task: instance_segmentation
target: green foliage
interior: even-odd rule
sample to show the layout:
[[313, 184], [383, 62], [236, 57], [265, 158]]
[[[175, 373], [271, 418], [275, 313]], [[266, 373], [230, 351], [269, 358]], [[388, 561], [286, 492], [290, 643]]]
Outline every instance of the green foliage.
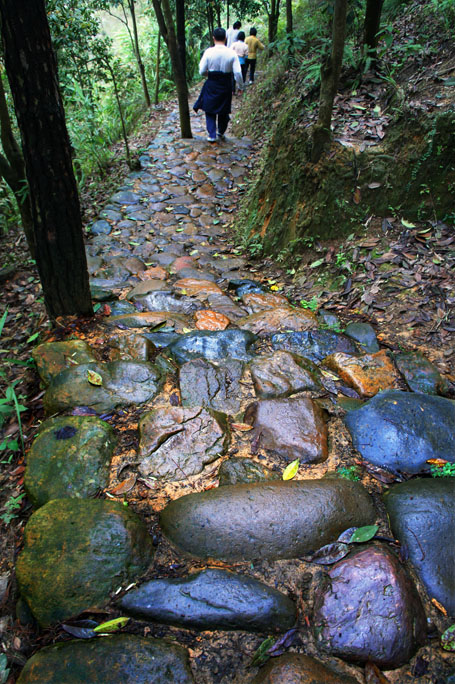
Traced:
[[[21, 413], [27, 410], [19, 401], [23, 399], [22, 394], [18, 397], [15, 390], [18, 380], [11, 382], [6, 382], [6, 389], [3, 397], [0, 397], [0, 429], [8, 419], [15, 415], [19, 426], [20, 447], [17, 440], [6, 437], [0, 444], [0, 451], [8, 451], [12, 452], [19, 451], [21, 447], [24, 454], [24, 444], [21, 417]], [[0, 319], [0, 338], [4, 327], [8, 313], [8, 309], [6, 309]], [[6, 375], [4, 371], [0, 371], [0, 378], [6, 381]], [[11, 454], [7, 462], [13, 459]]]
[[455, 463], [451, 463], [447, 462], [442, 466], [431, 464], [430, 471], [432, 477], [455, 477]]
[[358, 467], [354, 465], [354, 466], [345, 467], [341, 467], [337, 468], [337, 472], [340, 477], [352, 481], [360, 481], [360, 473]]
[[318, 300], [316, 296], [313, 296], [311, 300], [306, 300], [304, 299], [300, 300], [300, 305], [304, 308], [309, 309], [314, 312], [317, 310], [318, 306]]
[[3, 511], [0, 515], [0, 520], [7, 525], [11, 523], [11, 521], [15, 519], [22, 504], [22, 500], [26, 494], [22, 493], [15, 497], [11, 496], [5, 503], [3, 507]]

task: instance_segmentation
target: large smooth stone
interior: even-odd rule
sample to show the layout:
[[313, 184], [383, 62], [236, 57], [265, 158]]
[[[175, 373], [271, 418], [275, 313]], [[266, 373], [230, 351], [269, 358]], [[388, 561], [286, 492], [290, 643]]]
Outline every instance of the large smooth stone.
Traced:
[[140, 619], [145, 619], [185, 627], [206, 630], [235, 630], [277, 632], [289, 630], [295, 623], [295, 605], [288, 597], [253, 578], [218, 569], [207, 569], [188, 577], [173, 579], [168, 578], [153, 580], [128, 593], [121, 601], [120, 606], [121, 610]]
[[156, 291], [145, 295], [132, 297], [135, 302], [140, 303], [146, 311], [164, 311], [175, 312], [187, 315], [191, 314], [202, 308], [203, 305], [198, 301], [190, 297], [177, 297], [170, 292]]
[[400, 385], [397, 370], [385, 350], [372, 354], [363, 354], [355, 357], [341, 352], [334, 353], [325, 358], [323, 364], [338, 374], [347, 385], [352, 387], [361, 397], [371, 397], [382, 391], [389, 389], [398, 389]]
[[139, 448], [141, 461], [139, 469], [142, 475], [150, 475], [175, 481], [201, 472], [204, 466], [224, 454], [229, 442], [228, 433], [222, 427], [220, 414], [216, 417], [200, 406], [193, 408], [172, 407], [166, 408], [158, 408], [144, 414], [139, 422], [140, 440]]
[[251, 680], [251, 684], [358, 684], [356, 680], [344, 674], [338, 674], [313, 658], [307, 655], [292, 653], [286, 653], [281, 656], [272, 658], [262, 667], [259, 673]]
[[[161, 384], [160, 374], [155, 366], [149, 363], [120, 361], [101, 364], [90, 363], [81, 365], [65, 370], [55, 377], [44, 396], [43, 401], [46, 412], [50, 414], [77, 406], [89, 406], [100, 412], [107, 411], [120, 406], [127, 406], [141, 404], [151, 400], [159, 391]], [[88, 371], [95, 372], [102, 377], [102, 386], [90, 384]]]
[[27, 455], [27, 463], [24, 480], [27, 496], [36, 508], [53, 499], [72, 497], [88, 499], [107, 486], [109, 478], [109, 467], [116, 441], [114, 430], [109, 424], [95, 417], [68, 416], [48, 419], [41, 426], [40, 431]]
[[261, 311], [272, 309], [283, 306], [289, 306], [288, 300], [282, 295], [270, 293], [263, 293], [251, 292], [242, 296], [242, 301], [250, 314], [257, 313]]
[[100, 500], [58, 499], [48, 502], [32, 515], [25, 528], [24, 547], [18, 558], [16, 572], [20, 592], [41, 626], [48, 626], [77, 615], [86, 609], [104, 606], [108, 602], [111, 592], [121, 586], [137, 579], [148, 567], [154, 554], [152, 541], [145, 525], [131, 510], [116, 502]]
[[168, 328], [174, 328], [178, 332], [194, 327], [188, 317], [182, 314], [176, 312], [160, 311], [147, 311], [143, 312], [111, 316], [107, 319], [107, 323], [124, 329], [131, 328], [141, 328], [145, 327], [153, 329], [161, 324]]
[[384, 499], [394, 535], [399, 539], [409, 554], [409, 558], [431, 598], [436, 598], [446, 609], [451, 616], [455, 618], [455, 546], [454, 542], [455, 518], [455, 478], [416, 479], [396, 485], [385, 494]]
[[159, 684], [193, 684], [193, 679], [189, 666], [187, 650], [180, 646], [157, 639], [147, 638], [130, 634], [120, 634], [91, 640], [75, 640], [56, 644], [42, 649], [28, 660], [18, 679], [18, 684], [107, 684]]
[[35, 362], [41, 379], [45, 385], [49, 385], [53, 378], [62, 371], [80, 364], [92, 363], [98, 361], [94, 352], [86, 342], [79, 340], [67, 340], [69, 341], [43, 343], [34, 348], [32, 352], [32, 356]]
[[150, 293], [158, 291], [169, 291], [169, 285], [161, 279], [151, 279], [140, 282], [128, 293], [127, 300], [134, 300]]
[[274, 349], [279, 349], [292, 352], [309, 359], [314, 362], [317, 363], [329, 355], [336, 352], [342, 352], [353, 355], [357, 353], [357, 349], [353, 341], [345, 335], [340, 334], [327, 330], [312, 330], [304, 332], [278, 333], [272, 336], [272, 345]]
[[295, 396], [290, 398], [261, 400], [250, 405], [246, 410], [244, 420], [254, 428], [251, 433], [252, 439], [259, 439], [258, 444], [263, 448], [279, 454], [290, 460], [298, 459], [303, 463], [315, 463], [326, 460], [328, 455], [328, 435], [323, 410], [307, 396]]
[[357, 482], [324, 479], [307, 481], [286, 481], [229, 486], [184, 496], [171, 502], [161, 513], [161, 525], [164, 532], [177, 546], [190, 554], [204, 558], [213, 558], [230, 561], [236, 560], [296, 558], [337, 539], [340, 533], [350, 527], [367, 525], [375, 520], [375, 511], [371, 500], [365, 489]]
[[128, 190], [120, 191], [116, 193], [112, 196], [111, 201], [117, 204], [124, 205], [131, 205], [135, 204], [140, 201], [140, 196], [137, 194]]
[[96, 235], [109, 235], [112, 230], [112, 226], [106, 220], [100, 219], [91, 224], [90, 229], [91, 234]]
[[204, 359], [195, 359], [182, 365], [179, 374], [179, 380], [182, 403], [185, 406], [204, 406], [228, 414], [236, 414], [240, 411], [242, 388], [240, 384], [243, 371], [243, 364], [239, 361], [232, 361], [226, 360], [222, 365], [217, 366]]
[[[321, 385], [318, 379], [320, 373], [316, 365], [309, 360], [291, 353], [277, 350], [273, 355], [259, 356], [250, 363], [250, 369], [256, 393], [261, 398], [267, 398], [282, 397], [306, 390], [316, 391], [321, 389]], [[251, 296], [261, 296], [259, 295], [247, 295]]]
[[375, 353], [379, 351], [379, 346], [374, 329], [370, 324], [359, 322], [351, 322], [346, 327], [344, 331], [346, 335], [356, 341], [362, 350], [368, 353]]
[[256, 339], [256, 336], [247, 331], [237, 330], [226, 330], [222, 331], [200, 331], [184, 335], [178, 340], [169, 346], [170, 351], [178, 363], [184, 363], [189, 360], [201, 357], [210, 360], [219, 360], [228, 358], [240, 360], [250, 360], [253, 355], [249, 352], [249, 348]]
[[293, 309], [287, 305], [257, 312], [243, 318], [238, 319], [236, 323], [241, 329], [248, 330], [256, 334], [264, 334], [271, 333], [283, 330], [305, 331], [317, 327], [317, 319], [314, 313], [304, 310]]
[[195, 312], [194, 316], [196, 329], [201, 330], [217, 331], [224, 330], [229, 326], [231, 322], [229, 318], [223, 314], [209, 309], [203, 309]]
[[154, 344], [144, 335], [133, 333], [116, 337], [112, 336], [108, 339], [109, 357], [111, 361], [146, 361], [151, 357], [154, 350]]
[[360, 408], [347, 414], [344, 420], [351, 434], [354, 446], [361, 454], [364, 459], [380, 467], [395, 471], [413, 474], [430, 469], [426, 459], [439, 458], [455, 463], [455, 402], [441, 397], [389, 390], [378, 394]]
[[395, 362], [411, 391], [416, 392], [434, 395], [440, 394], [445, 395], [448, 390], [448, 382], [439, 372], [435, 365], [418, 352], [405, 352], [395, 355]]
[[226, 460], [221, 464], [218, 474], [219, 480], [219, 486], [223, 486], [239, 484], [243, 484], [262, 481], [281, 479], [281, 474], [273, 471], [250, 458], [233, 457]]
[[424, 643], [426, 635], [426, 618], [420, 598], [414, 585], [396, 556], [386, 547], [370, 546], [341, 561], [330, 569], [316, 591], [314, 608], [313, 627], [318, 647], [332, 655], [357, 662], [371, 661], [384, 669], [396, 668], [408, 662], [418, 647]]

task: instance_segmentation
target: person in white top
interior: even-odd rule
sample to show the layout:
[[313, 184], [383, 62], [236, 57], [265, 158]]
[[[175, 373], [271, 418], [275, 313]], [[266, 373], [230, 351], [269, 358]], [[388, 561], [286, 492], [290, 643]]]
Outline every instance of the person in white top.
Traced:
[[248, 46], [245, 42], [245, 34], [243, 31], [239, 31], [237, 41], [232, 44], [231, 48], [238, 56], [242, 72], [243, 80], [245, 83], [247, 64]]
[[231, 80], [233, 75], [240, 88], [243, 84], [242, 73], [238, 57], [232, 49], [227, 48], [225, 44], [226, 32], [224, 28], [216, 28], [213, 35], [214, 46], [205, 51], [199, 65], [199, 71], [201, 75], [207, 75], [207, 79], [193, 108], [197, 112], [200, 108], [205, 112], [208, 137], [208, 142], [216, 142], [218, 125], [218, 138], [223, 139], [228, 125], [232, 99], [232, 85]]
[[232, 45], [238, 38], [238, 33], [241, 27], [241, 23], [240, 21], [236, 21], [233, 25], [233, 27], [228, 29], [226, 33], [226, 44], [228, 48], [232, 47]]

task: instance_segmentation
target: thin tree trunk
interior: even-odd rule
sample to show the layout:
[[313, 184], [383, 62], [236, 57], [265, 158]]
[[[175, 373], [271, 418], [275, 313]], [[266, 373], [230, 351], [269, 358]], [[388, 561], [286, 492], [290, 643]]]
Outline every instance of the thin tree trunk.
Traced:
[[373, 65], [377, 60], [376, 50], [378, 41], [377, 35], [380, 28], [381, 15], [383, 3], [383, 0], [367, 0], [364, 23], [363, 38], [363, 45], [367, 47], [368, 51], [368, 56], [371, 58]]
[[332, 27], [332, 39], [331, 54], [327, 55], [321, 67], [321, 82], [318, 119], [313, 129], [312, 138], [312, 149], [311, 160], [316, 163], [321, 157], [324, 150], [331, 140], [331, 122], [334, 98], [336, 94], [341, 70], [345, 38], [346, 24], [347, 0], [335, 0], [335, 4]]
[[186, 80], [180, 58], [175, 31], [174, 22], [169, 2], [169, 0], [152, 0], [160, 32], [168, 48], [172, 67], [173, 75], [176, 87], [179, 106], [179, 113], [181, 134], [182, 138], [192, 138], [189, 108], [188, 101], [188, 89]]
[[185, 23], [185, 13], [184, 0], [175, 0], [176, 10], [176, 31], [177, 43], [181, 61], [184, 74], [186, 79], [186, 46]]
[[0, 173], [12, 191], [16, 201], [21, 218], [21, 221], [32, 258], [35, 258], [35, 240], [34, 235], [30, 201], [26, 178], [24, 160], [21, 150], [13, 134], [6, 98], [3, 82], [0, 75], [0, 134], [4, 155], [0, 155]]
[[104, 63], [106, 67], [109, 72], [113, 84], [117, 105], [118, 110], [121, 122], [122, 131], [122, 135], [124, 140], [127, 163], [131, 169], [131, 157], [128, 138], [125, 120], [124, 118], [122, 105], [117, 83], [117, 81], [114, 70], [110, 62], [108, 57], [105, 57]]
[[226, 24], [229, 29], [230, 21], [230, 4], [229, 0], [226, 0], [226, 13], [227, 15]]
[[280, 0], [271, 0], [270, 9], [268, 15], [268, 42], [271, 43], [275, 41], [277, 36], [278, 22], [279, 18], [280, 6]]
[[142, 86], [147, 107], [151, 107], [151, 102], [146, 79], [145, 72], [145, 68], [141, 57], [138, 34], [136, 17], [135, 8], [135, 0], [128, 0], [128, 3], [132, 19], [133, 30], [134, 40], [134, 47], [137, 64], [139, 69]]
[[209, 35], [211, 36], [213, 35], [214, 27], [214, 22], [213, 7], [210, 1], [206, 0], [206, 9], [208, 28]]
[[37, 266], [41, 280], [46, 308], [52, 320], [61, 315], [93, 315], [78, 193], [71, 160], [71, 149], [58, 82], [56, 59], [52, 47], [44, 0], [2, 0], [0, 4], [1, 26], [4, 48], [6, 72], [10, 83], [21, 137], [27, 178], [29, 186], [35, 237]]
[[160, 61], [161, 39], [161, 34], [162, 33], [158, 32], [157, 47], [156, 65], [155, 78], [155, 89], [154, 104], [158, 106], [159, 100], [160, 75]]

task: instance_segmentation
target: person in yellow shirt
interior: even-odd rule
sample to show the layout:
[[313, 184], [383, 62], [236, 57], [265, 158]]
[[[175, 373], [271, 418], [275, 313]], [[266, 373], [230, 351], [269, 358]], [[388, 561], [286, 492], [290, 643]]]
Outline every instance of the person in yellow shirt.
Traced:
[[248, 67], [250, 70], [249, 84], [253, 84], [254, 80], [256, 66], [257, 52], [259, 50], [263, 50], [264, 46], [257, 37], [257, 29], [253, 27], [250, 30], [250, 35], [246, 38], [245, 42], [248, 47], [248, 51], [247, 66], [245, 76], [245, 81], [248, 71]]

